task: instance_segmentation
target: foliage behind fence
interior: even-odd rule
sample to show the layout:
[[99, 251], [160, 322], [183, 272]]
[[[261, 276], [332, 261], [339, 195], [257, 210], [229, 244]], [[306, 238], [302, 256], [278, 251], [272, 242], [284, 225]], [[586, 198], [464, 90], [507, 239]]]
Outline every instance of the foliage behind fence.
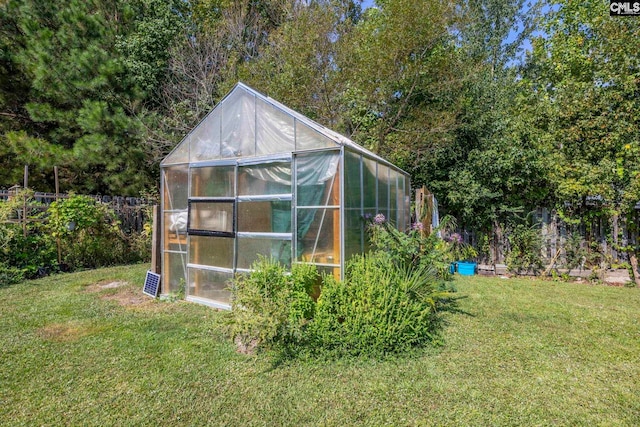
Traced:
[[480, 255], [480, 261], [489, 264], [509, 264], [509, 256], [514, 250], [514, 245], [535, 237], [540, 241], [529, 245], [531, 249], [537, 247], [536, 253], [525, 255], [538, 257], [544, 265], [553, 265], [558, 268], [581, 269], [594, 267], [605, 268], [624, 266], [629, 262], [630, 254], [638, 249], [638, 230], [640, 230], [640, 210], [636, 209], [630, 217], [609, 217], [602, 215], [586, 215], [577, 223], [572, 224], [564, 221], [556, 211], [545, 208], [540, 208], [530, 214], [529, 220], [516, 225], [495, 225], [490, 233], [465, 230], [460, 233], [466, 242], [477, 248]]
[[35, 193], [28, 189], [13, 188], [0, 193], [0, 285], [11, 283], [60, 271], [65, 271], [144, 261], [150, 259], [152, 199], [103, 196], [88, 196]]
[[[135, 232], [143, 232], [144, 224], [149, 220], [150, 208], [158, 202], [153, 198], [132, 197], [124, 196], [102, 195], [90, 195], [90, 197], [106, 205], [113, 210], [120, 222], [121, 229], [126, 233]], [[45, 211], [49, 205], [57, 200], [67, 199], [71, 196], [65, 193], [61, 194], [39, 192], [35, 192], [28, 202], [27, 210], [32, 213]], [[20, 192], [20, 188], [14, 187], [8, 190], [0, 189], [0, 201], [6, 201], [15, 196]], [[24, 211], [17, 211], [15, 217], [11, 221], [22, 223], [24, 216]], [[30, 215], [27, 215], [27, 222]]]

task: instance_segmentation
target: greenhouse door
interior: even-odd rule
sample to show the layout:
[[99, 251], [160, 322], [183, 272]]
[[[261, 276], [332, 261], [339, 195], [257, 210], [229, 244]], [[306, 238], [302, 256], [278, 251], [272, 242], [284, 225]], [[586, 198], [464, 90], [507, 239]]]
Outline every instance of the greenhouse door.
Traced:
[[227, 307], [229, 303], [228, 279], [232, 279], [235, 265], [236, 207], [235, 189], [236, 173], [236, 164], [223, 163], [212, 166], [192, 167], [190, 171], [190, 195], [188, 203], [188, 275], [187, 298], [215, 306]]

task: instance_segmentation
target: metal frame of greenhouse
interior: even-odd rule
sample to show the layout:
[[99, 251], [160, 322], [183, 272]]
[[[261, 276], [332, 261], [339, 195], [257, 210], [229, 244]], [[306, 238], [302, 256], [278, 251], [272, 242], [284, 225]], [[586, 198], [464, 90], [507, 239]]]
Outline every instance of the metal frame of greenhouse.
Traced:
[[290, 267], [292, 263], [313, 263], [322, 271], [342, 280], [345, 263], [350, 257], [366, 250], [365, 218], [381, 213], [397, 228], [403, 230], [410, 225], [410, 183], [408, 174], [389, 162], [333, 131], [239, 82], [231, 91], [184, 139], [161, 163], [162, 255], [162, 294], [186, 290], [186, 299], [218, 308], [230, 309], [229, 280], [237, 273], [249, 272], [260, 255], [273, 258]]

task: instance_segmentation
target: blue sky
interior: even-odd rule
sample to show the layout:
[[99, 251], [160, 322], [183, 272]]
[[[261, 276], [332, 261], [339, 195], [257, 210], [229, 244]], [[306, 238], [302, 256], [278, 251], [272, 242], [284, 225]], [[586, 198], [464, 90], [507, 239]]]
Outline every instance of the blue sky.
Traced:
[[362, 2], [362, 6], [363, 10], [370, 7], [374, 5], [374, 0], [365, 0]]
[[[520, 60], [524, 60], [526, 50], [527, 51], [531, 51], [532, 47], [531, 43], [529, 39], [525, 39], [520, 46], [521, 50], [518, 56]], [[362, 0], [362, 10], [375, 6], [375, 0]], [[507, 40], [507, 42], [513, 41], [516, 37], [518, 33], [517, 31], [512, 31]], [[518, 29], [521, 30], [521, 28]]]

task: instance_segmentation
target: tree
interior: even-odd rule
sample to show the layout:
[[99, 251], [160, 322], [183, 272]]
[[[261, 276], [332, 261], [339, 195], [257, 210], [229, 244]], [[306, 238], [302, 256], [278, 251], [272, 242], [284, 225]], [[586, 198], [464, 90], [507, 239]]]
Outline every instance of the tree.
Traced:
[[39, 2], [27, 0], [6, 2], [3, 12], [11, 18], [13, 32], [3, 34], [3, 43], [19, 42], [10, 60], [19, 74], [24, 96], [12, 109], [25, 113], [19, 129], [7, 129], [3, 135], [4, 149], [14, 164], [12, 170], [21, 169], [26, 163], [51, 170], [54, 165], [60, 165], [63, 188], [84, 192], [113, 192], [135, 194], [155, 181], [152, 163], [148, 161], [143, 143], [146, 131], [142, 120], [145, 110], [143, 104], [149, 100], [147, 92], [156, 85], [163, 62], [163, 48], [178, 31], [168, 25], [168, 16], [178, 16], [170, 3], [153, 0], [139, 0], [128, 2], [118, 0], [58, 1]]
[[[636, 54], [640, 44], [640, 23], [636, 20], [611, 17], [601, 11], [606, 7], [598, 0], [578, 3], [562, 0], [546, 17], [543, 28], [548, 35], [534, 40], [534, 51], [529, 61], [531, 86], [537, 93], [541, 107], [552, 112], [545, 124], [557, 155], [557, 164], [551, 177], [557, 187], [558, 207], [567, 219], [579, 218], [588, 212], [601, 214], [613, 221], [613, 240], [617, 241], [617, 218], [631, 214], [636, 203], [640, 198], [640, 165], [637, 160], [640, 150], [640, 137], [638, 111], [640, 106], [639, 83], [640, 60]], [[587, 205], [597, 203], [596, 207]]]

